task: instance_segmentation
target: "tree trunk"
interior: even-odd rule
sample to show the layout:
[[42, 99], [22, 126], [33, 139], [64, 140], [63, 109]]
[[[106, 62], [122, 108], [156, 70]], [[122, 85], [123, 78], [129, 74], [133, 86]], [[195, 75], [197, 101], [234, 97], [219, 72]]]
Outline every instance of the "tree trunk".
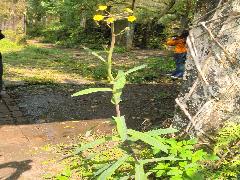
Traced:
[[189, 51], [186, 66], [186, 70], [181, 91], [176, 101], [177, 102], [177, 106], [173, 122], [174, 125], [180, 129], [185, 129], [186, 131], [196, 135], [211, 133], [215, 131], [227, 120], [240, 122], [240, 0], [217, 0], [213, 1], [205, 0], [198, 0], [197, 10], [191, 31], [187, 41]]
[[[132, 23], [128, 23], [128, 25], [130, 29], [127, 31], [126, 36], [126, 49], [129, 50], [131, 49], [133, 45], [134, 33], [134, 24]], [[132, 0], [132, 4], [131, 9], [134, 10], [135, 4], [135, 0]]]
[[134, 24], [130, 23], [129, 22], [128, 27], [131, 28], [127, 31], [126, 36], [126, 48], [127, 50], [131, 50], [131, 49], [133, 46], [134, 32]]

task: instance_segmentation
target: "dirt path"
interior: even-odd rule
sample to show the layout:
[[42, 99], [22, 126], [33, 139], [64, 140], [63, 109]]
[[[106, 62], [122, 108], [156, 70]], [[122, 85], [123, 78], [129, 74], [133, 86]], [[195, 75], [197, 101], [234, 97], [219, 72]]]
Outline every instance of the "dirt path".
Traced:
[[84, 134], [88, 130], [92, 128], [98, 133], [111, 133], [111, 127], [107, 121], [101, 120], [96, 121], [72, 121], [57, 123], [34, 124], [28, 125], [0, 125], [0, 131], [0, 179], [7, 180], [37, 180], [42, 179], [44, 175], [57, 173], [61, 169], [61, 165], [58, 163], [51, 162], [51, 164], [47, 164], [47, 161], [60, 159], [60, 157], [56, 154], [48, 152], [49, 151], [45, 148], [49, 145], [61, 143], [61, 144], [66, 143], [66, 144], [74, 142], [74, 138], [80, 134]]
[[72, 143], [75, 137], [86, 132], [88, 130], [92, 128], [96, 133], [110, 133], [113, 127], [105, 120], [97, 119], [99, 120], [85, 121], [75, 121], [44, 123], [40, 124], [18, 125], [16, 124], [22, 124], [26, 123], [27, 119], [21, 112], [13, 99], [7, 94], [0, 100], [0, 180], [37, 180], [42, 179], [43, 176], [49, 173], [56, 173], [61, 167], [58, 162], [50, 165], [46, 164], [50, 159], [58, 159], [57, 155], [47, 152], [43, 149], [50, 144], [65, 143]]
[[[71, 98], [71, 94], [79, 90], [94, 86], [102, 87], [106, 84], [83, 84], [75, 83], [73, 78], [68, 85], [58, 84], [54, 84], [46, 85], [42, 84], [30, 85], [22, 85], [12, 84], [7, 89], [7, 93], [0, 102], [0, 179], [13, 180], [17, 179], [24, 180], [36, 180], [41, 179], [45, 175], [52, 172], [53, 173], [60, 169], [59, 163], [52, 163], [55, 165], [51, 165], [44, 163], [50, 159], [58, 159], [57, 155], [45, 151], [49, 144], [68, 143], [72, 143], [79, 134], [83, 134], [91, 128], [98, 133], [111, 133], [113, 128], [109, 123], [109, 118], [115, 113], [113, 106], [110, 102], [111, 97], [111, 93], [98, 93], [75, 98]], [[174, 112], [174, 100], [177, 95], [179, 86], [177, 82], [168, 81], [163, 83], [139, 84], [129, 84], [124, 91], [121, 107], [122, 114], [126, 117], [128, 127], [136, 129], [148, 129], [157, 126], [163, 126], [168, 124]], [[138, 50], [133, 50], [130, 56], [134, 55], [134, 57], [140, 61], [145, 58], [165, 55], [158, 51]], [[122, 54], [114, 58], [118, 59], [117, 63], [122, 64], [127, 62], [129, 55]], [[78, 49], [67, 49], [77, 58], [83, 58], [83, 52]], [[47, 48], [53, 48], [52, 44], [39, 44]], [[39, 42], [31, 42], [35, 44]]]

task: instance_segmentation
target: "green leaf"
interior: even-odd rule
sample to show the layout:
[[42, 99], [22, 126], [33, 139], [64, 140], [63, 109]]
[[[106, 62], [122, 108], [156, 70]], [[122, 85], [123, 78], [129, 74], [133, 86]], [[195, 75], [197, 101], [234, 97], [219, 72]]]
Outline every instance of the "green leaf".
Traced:
[[163, 170], [160, 170], [156, 172], [156, 177], [160, 177], [167, 171]]
[[83, 90], [82, 90], [78, 92], [73, 94], [72, 97], [74, 97], [88, 94], [97, 92], [101, 92], [112, 91], [112, 89], [110, 88], [91, 88]]
[[217, 155], [211, 154], [207, 155], [203, 158], [206, 160], [215, 161], [220, 159]]
[[125, 75], [127, 75], [134, 72], [147, 67], [147, 65], [145, 64], [143, 65], [142, 65], [135, 67], [131, 69], [126, 72], [125, 71]]
[[102, 139], [98, 139], [92, 142], [86, 144], [78, 148], [77, 147], [74, 154], [78, 154], [85, 150], [92, 148], [93, 148], [98, 145], [102, 144], [106, 142], [106, 138], [100, 138]]
[[59, 175], [54, 178], [57, 180], [69, 180], [69, 177], [67, 177], [63, 175]]
[[166, 153], [168, 153], [168, 149], [169, 147], [168, 145], [164, 145], [163, 143], [159, 141], [155, 138], [151, 136], [146, 133], [139, 132], [131, 129], [128, 129], [128, 134], [132, 136], [132, 137], [142, 141], [152, 146], [157, 149], [159, 149]]
[[111, 176], [115, 171], [116, 170], [128, 159], [129, 155], [126, 154], [122, 157], [111, 166], [101, 174], [98, 178], [98, 180], [105, 180], [109, 177], [111, 177]]
[[127, 138], [127, 128], [124, 116], [120, 116], [122, 117], [113, 117], [113, 118], [115, 121], [117, 125], [117, 130], [121, 138], [122, 142], [124, 142]]
[[177, 167], [172, 167], [171, 170], [168, 171], [167, 174], [173, 176], [181, 176], [183, 173], [184, 172]]
[[113, 87], [113, 91], [112, 89], [113, 94], [112, 101], [113, 104], [119, 104], [119, 102], [121, 102], [122, 89], [123, 89], [126, 83], [126, 77], [123, 71], [118, 71], [118, 74], [115, 80], [114, 79]]
[[96, 57], [102, 61], [102, 62], [106, 63], [106, 60], [101, 56], [95, 52], [88, 48], [84, 46], [82, 46], [82, 47]]
[[184, 178], [180, 175], [175, 175], [171, 177], [170, 180], [184, 180]]
[[110, 167], [112, 164], [107, 164], [104, 166], [96, 172], [94, 174], [95, 177], [99, 175]]
[[184, 162], [179, 162], [179, 166], [182, 167], [184, 167], [188, 165], [188, 162], [186, 161], [182, 161]]
[[[202, 173], [196, 172], [191, 176], [189, 176], [191, 180], [203, 180], [207, 178], [204, 178], [204, 174]], [[218, 179], [220, 178], [215, 178]]]
[[147, 180], [147, 176], [144, 171], [143, 164], [141, 163], [139, 164], [135, 164], [135, 180]]
[[148, 131], [147, 134], [149, 134], [151, 136], [157, 136], [161, 135], [170, 134], [178, 132], [178, 130], [173, 128], [168, 128], [164, 129], [160, 129]]
[[177, 158], [171, 156], [167, 157], [157, 158], [150, 159], [146, 159], [139, 161], [144, 164], [149, 163], [163, 161], [182, 161], [186, 159], [183, 159]]
[[197, 143], [197, 139], [195, 138], [193, 138], [189, 140], [188, 139], [187, 144], [194, 145]]
[[202, 149], [197, 151], [192, 155], [192, 162], [196, 162], [205, 159], [203, 158], [207, 155], [206, 151], [205, 153]]
[[62, 174], [67, 177], [70, 177], [71, 175], [71, 170], [72, 169], [68, 168], [64, 170]]

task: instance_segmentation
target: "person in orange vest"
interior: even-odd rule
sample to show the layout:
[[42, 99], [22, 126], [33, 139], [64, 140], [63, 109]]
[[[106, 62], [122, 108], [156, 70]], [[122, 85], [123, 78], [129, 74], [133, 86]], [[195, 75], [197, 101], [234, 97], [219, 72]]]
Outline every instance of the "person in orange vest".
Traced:
[[171, 73], [171, 77], [174, 79], [182, 78], [184, 73], [185, 68], [186, 56], [187, 54], [186, 41], [189, 34], [189, 32], [188, 30], [184, 30], [180, 36], [174, 37], [170, 39], [167, 40], [167, 45], [170, 46], [175, 46], [174, 55], [174, 59], [176, 66], [176, 70]]
[[[2, 95], [3, 83], [3, 77], [2, 79], [3, 74], [3, 70], [2, 55], [0, 51], [0, 97]], [[6, 36], [3, 35], [1, 29], [0, 31], [0, 40], [4, 38]]]

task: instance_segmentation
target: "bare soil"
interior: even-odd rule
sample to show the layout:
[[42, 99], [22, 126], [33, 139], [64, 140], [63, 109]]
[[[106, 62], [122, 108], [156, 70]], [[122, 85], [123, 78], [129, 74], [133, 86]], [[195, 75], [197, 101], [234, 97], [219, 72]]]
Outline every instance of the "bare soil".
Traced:
[[[9, 94], [15, 101], [17, 105], [23, 113], [25, 117], [25, 122], [16, 122], [19, 124], [29, 124], [55, 122], [74, 120], [86, 120], [109, 119], [115, 114], [114, 106], [111, 102], [111, 93], [98, 93], [77, 97], [71, 97], [72, 94], [80, 90], [90, 87], [103, 87], [107, 86], [103, 84], [93, 85], [88, 85], [35, 85], [21, 86], [8, 89]], [[173, 117], [175, 101], [178, 91], [178, 85], [174, 82], [167, 84], [131, 84], [127, 85], [122, 97], [121, 112], [125, 117], [129, 128], [140, 129], [144, 129], [155, 126], [161, 126], [168, 120]]]

